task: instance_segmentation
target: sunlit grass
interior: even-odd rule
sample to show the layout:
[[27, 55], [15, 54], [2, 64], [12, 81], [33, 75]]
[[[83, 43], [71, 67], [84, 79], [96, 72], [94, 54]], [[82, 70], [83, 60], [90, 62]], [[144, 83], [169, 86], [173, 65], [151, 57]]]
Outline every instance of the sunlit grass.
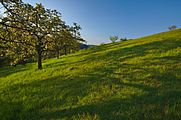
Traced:
[[111, 44], [107, 44], [81, 51], [75, 54], [63, 56], [59, 59], [52, 59], [43, 61], [43, 70], [38, 70], [36, 63], [30, 63], [24, 66], [10, 67], [6, 67], [0, 68], [0, 119], [4, 120], [11, 119], [68, 119], [93, 120], [128, 119], [164, 119], [181, 119], [181, 38], [181, 29], [174, 31], [158, 34], [148, 37]]

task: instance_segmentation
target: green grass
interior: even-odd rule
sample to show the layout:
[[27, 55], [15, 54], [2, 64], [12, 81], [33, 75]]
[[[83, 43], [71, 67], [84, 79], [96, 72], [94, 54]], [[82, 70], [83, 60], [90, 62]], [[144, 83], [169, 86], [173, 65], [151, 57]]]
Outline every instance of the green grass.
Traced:
[[52, 59], [43, 61], [43, 70], [37, 70], [37, 66], [36, 63], [30, 63], [25, 66], [9, 67], [0, 68], [0, 120], [13, 120], [17, 119], [24, 120], [49, 120], [62, 119], [69, 120], [73, 119], [84, 120], [119, 120], [132, 119], [137, 120], [148, 119], [177, 120], [181, 119], [181, 29], [177, 30], [158, 34], [134, 40], [110, 44], [103, 45], [78, 52], [79, 53], [63, 56], [59, 59]]

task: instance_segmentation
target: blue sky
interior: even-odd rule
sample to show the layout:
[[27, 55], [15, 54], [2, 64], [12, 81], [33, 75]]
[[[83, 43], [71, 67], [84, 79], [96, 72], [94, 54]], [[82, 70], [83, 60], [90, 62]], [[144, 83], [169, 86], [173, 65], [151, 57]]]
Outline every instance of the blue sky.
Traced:
[[82, 28], [81, 33], [83, 38], [87, 40], [88, 44], [95, 44], [106, 43], [110, 42], [108, 37], [111, 35], [117, 35], [121, 37], [136, 38], [156, 33], [160, 32], [167, 31], [169, 26], [174, 25], [181, 28], [181, 0], [24, 0], [24, 1], [34, 5], [36, 3], [42, 3], [46, 8], [55, 9], [62, 13], [62, 18], [66, 23], [70, 25], [74, 22], [76, 22], [81, 25]]

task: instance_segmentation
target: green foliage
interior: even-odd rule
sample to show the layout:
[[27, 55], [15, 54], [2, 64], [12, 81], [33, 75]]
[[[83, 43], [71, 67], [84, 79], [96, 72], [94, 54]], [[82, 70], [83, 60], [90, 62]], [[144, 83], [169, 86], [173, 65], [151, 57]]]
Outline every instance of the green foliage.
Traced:
[[127, 41], [127, 38], [121, 38], [120, 41]]
[[[61, 14], [57, 10], [53, 10], [47, 9], [41, 4], [37, 4], [33, 6], [29, 4], [26, 4], [21, 1], [2, 0], [4, 1], [0, 1], [5, 10], [0, 20], [0, 28], [1, 32], [0, 36], [0, 40], [3, 41], [0, 45], [1, 45], [9, 49], [3, 50], [6, 51], [10, 60], [16, 65], [19, 61], [24, 61], [27, 59], [31, 59], [36, 57], [38, 62], [38, 68], [42, 70], [42, 58], [50, 57], [59, 56], [60, 50], [63, 50], [65, 54], [77, 51], [81, 42], [85, 40], [81, 39], [79, 30], [82, 28], [75, 22], [71, 28], [61, 19]], [[54, 53], [54, 56], [51, 54]]]
[[107, 44], [81, 51], [77, 53], [65, 56], [61, 56], [60, 59], [52, 59], [43, 61], [44, 69], [40, 71], [36, 69], [36, 63], [32, 63], [25, 66], [18, 65], [16, 68], [10, 67], [6, 67], [0, 68], [0, 116], [1, 120], [16, 119], [20, 119], [24, 120], [29, 119], [35, 120], [44, 119], [64, 119], [101, 120], [107, 120], [134, 119], [138, 120], [142, 119], [177, 120], [181, 119], [181, 71], [181, 29], [177, 30], [129, 41], [119, 42], [112, 44]]
[[109, 38], [112, 43], [114, 43], [120, 38], [117, 36], [110, 36]]
[[170, 30], [176, 30], [177, 28], [177, 26], [173, 25], [167, 28]]

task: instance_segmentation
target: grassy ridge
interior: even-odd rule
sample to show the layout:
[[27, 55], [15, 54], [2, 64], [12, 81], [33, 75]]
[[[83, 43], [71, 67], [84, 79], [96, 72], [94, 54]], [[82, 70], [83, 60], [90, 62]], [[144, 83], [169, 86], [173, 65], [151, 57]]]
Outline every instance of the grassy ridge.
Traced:
[[8, 67], [0, 68], [0, 117], [2, 120], [11, 119], [20, 119], [24, 120], [29, 119], [76, 119], [89, 120], [96, 119], [94, 120], [131, 119], [181, 119], [181, 38], [181, 29], [177, 30], [158, 34], [134, 40], [118, 43], [102, 45], [98, 47], [91, 48], [68, 56], [63, 56], [59, 59], [50, 59], [43, 62], [44, 69], [40, 71], [36, 69], [36, 63], [27, 64], [26, 66], [17, 66], [16, 68]]

